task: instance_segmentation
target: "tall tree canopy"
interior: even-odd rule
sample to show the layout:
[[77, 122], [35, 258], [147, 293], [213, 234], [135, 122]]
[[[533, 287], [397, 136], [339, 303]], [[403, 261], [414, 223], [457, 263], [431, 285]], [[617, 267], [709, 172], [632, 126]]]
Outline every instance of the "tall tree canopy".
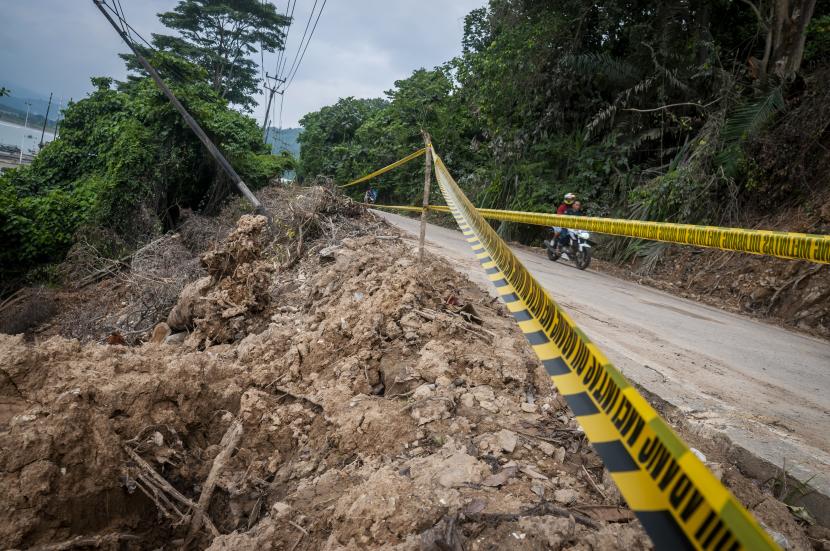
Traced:
[[[491, 0], [486, 7], [474, 10], [465, 18], [462, 55], [433, 70], [418, 69], [385, 94], [388, 99], [334, 147], [304, 147], [350, 108], [341, 102], [305, 117], [301, 165], [307, 176], [323, 171], [344, 182], [422, 147], [419, 126], [429, 130], [440, 153], [476, 204], [483, 207], [546, 211], [556, 207], [565, 192], [579, 193], [594, 214], [674, 221], [722, 223], [739, 210], [739, 201], [773, 202], [800, 197], [798, 183], [806, 177], [776, 168], [763, 193], [757, 193], [761, 169], [748, 149], [749, 142], [774, 125], [796, 104], [806, 82], [818, 96], [830, 79], [821, 68], [830, 54], [830, 6], [810, 0], [612, 0], [588, 3], [577, 0]], [[417, 203], [421, 193], [420, 165], [413, 163], [383, 176], [377, 184], [381, 201]], [[830, 125], [830, 105], [812, 115], [819, 130]], [[805, 140], [799, 155], [825, 155], [815, 139]], [[503, 233], [537, 231], [504, 224]], [[784, 146], [777, 154], [787, 166], [799, 166], [786, 157]], [[805, 68], [818, 76], [805, 80]]]
[[219, 95], [232, 103], [249, 109], [255, 104], [253, 97], [258, 87], [258, 64], [249, 57], [260, 50], [270, 52], [284, 47], [284, 27], [290, 21], [287, 17], [278, 13], [273, 3], [259, 0], [181, 0], [174, 10], [158, 14], [160, 21], [169, 28], [178, 31], [180, 36], [153, 34], [153, 43], [159, 49], [173, 53], [204, 68], [210, 85]]

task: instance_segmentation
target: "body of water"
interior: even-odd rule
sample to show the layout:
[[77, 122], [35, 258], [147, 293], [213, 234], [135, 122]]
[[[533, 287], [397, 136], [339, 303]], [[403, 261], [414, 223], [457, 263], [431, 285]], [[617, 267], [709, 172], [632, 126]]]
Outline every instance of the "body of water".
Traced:
[[[29, 126], [27, 129], [20, 125], [4, 121], [0, 121], [0, 144], [20, 147], [23, 143], [23, 152], [33, 154], [37, 153], [40, 140], [42, 127], [36, 128]], [[54, 139], [54, 135], [47, 131], [44, 136], [44, 143], [48, 142]]]

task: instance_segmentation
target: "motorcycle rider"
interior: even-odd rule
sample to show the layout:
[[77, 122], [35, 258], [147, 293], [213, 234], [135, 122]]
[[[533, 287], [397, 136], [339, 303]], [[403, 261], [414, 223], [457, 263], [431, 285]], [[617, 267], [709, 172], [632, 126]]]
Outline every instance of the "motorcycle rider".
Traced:
[[378, 193], [376, 189], [370, 188], [364, 193], [364, 203], [370, 204], [374, 204], [376, 201]]
[[566, 214], [567, 210], [572, 207], [573, 204], [576, 200], [576, 194], [572, 193], [565, 194], [563, 203], [561, 203], [557, 209], [557, 214], [562, 215]]
[[[576, 200], [576, 195], [570, 192], [565, 194], [563, 203], [560, 204], [556, 212], [557, 215], [564, 215], [569, 214], [568, 210], [572, 210], [573, 205]], [[561, 227], [553, 227], [554, 234], [554, 238], [553, 240], [556, 245], [557, 251], [562, 246], [567, 246], [561, 244], [561, 240], [567, 237], [567, 232], [563, 232]]]
[[[582, 206], [580, 201], [574, 200], [571, 206], [563, 213], [570, 216], [584, 216], [585, 214], [582, 210]], [[561, 232], [558, 244], [558, 248], [567, 248], [570, 244], [570, 232], [566, 229]]]

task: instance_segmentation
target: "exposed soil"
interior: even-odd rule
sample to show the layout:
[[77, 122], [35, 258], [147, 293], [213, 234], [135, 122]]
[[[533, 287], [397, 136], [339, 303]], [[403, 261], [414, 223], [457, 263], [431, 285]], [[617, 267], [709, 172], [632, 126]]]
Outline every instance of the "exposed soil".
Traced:
[[[63, 549], [98, 547], [110, 549], [166, 549], [181, 547], [220, 549], [651, 549], [650, 543], [505, 309], [440, 259], [431, 256], [421, 265], [396, 230], [328, 191], [314, 188], [282, 193], [275, 239], [269, 238], [264, 218], [245, 216], [223, 242], [201, 256], [201, 279], [194, 273], [155, 329], [137, 334], [137, 346], [99, 343], [111, 328], [89, 329], [86, 342], [60, 336], [0, 336], [0, 519], [0, 545], [10, 548]], [[821, 548], [823, 533], [810, 532], [760, 482], [745, 478], [723, 455], [707, 448], [711, 466], [768, 528], [786, 539], [791, 549]], [[109, 303], [117, 309], [134, 307], [128, 286]], [[74, 326], [63, 322], [50, 325], [53, 332]], [[97, 293], [87, 303], [105, 307]], [[105, 291], [111, 279], [91, 288]]]

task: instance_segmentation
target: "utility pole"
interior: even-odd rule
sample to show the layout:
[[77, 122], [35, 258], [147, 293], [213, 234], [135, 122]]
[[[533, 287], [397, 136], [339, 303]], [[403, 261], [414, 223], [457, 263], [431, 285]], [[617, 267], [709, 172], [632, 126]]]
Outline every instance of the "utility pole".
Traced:
[[48, 123], [48, 117], [50, 112], [53, 95], [50, 91], [50, 96], [47, 107], [47, 111], [46, 113], [39, 145], [39, 149], [42, 149], [44, 145], [44, 139], [46, 127]]
[[141, 65], [179, 113], [186, 123], [196, 135], [211, 155], [231, 180], [240, 192], [251, 204], [257, 213], [263, 215], [271, 221], [271, 215], [251, 191], [228, 161], [206, 134], [197, 121], [193, 118], [163, 81], [157, 72], [134, 45], [130, 39], [112, 18], [102, 4], [101, 0], [91, 0], [132, 51]]
[[24, 125], [24, 130], [23, 135], [21, 139], [20, 153], [19, 158], [19, 164], [22, 164], [23, 154], [24, 141], [26, 137], [26, 133], [28, 121], [29, 114], [31, 103], [27, 101], [26, 103], [27, 107], [27, 110]]
[[432, 148], [430, 135], [426, 130], [421, 130], [425, 145], [425, 174], [424, 189], [419, 240], [419, 251], [418, 253], [419, 263], [423, 263], [424, 257], [424, 252], [425, 236], [430, 193], [432, 164]]
[[[285, 83], [285, 79], [281, 79], [269, 75], [266, 71], [266, 76], [264, 84], [264, 88], [269, 91], [268, 99], [262, 127], [262, 131], [266, 144], [267, 142], [267, 136], [266, 129], [268, 125], [268, 119], [273, 98], [276, 93], [284, 94], [283, 90], [278, 93], [277, 89], [280, 83]], [[268, 81], [269, 79], [275, 82], [269, 86]]]
[[56, 120], [55, 129], [53, 137], [53, 141], [54, 140], [58, 138], [58, 132], [61, 120], [62, 98], [59, 100], [58, 107], [58, 114]]
[[265, 143], [267, 146], [269, 135], [270, 137], [270, 131], [272, 120], [268, 120], [268, 122], [265, 133]]

